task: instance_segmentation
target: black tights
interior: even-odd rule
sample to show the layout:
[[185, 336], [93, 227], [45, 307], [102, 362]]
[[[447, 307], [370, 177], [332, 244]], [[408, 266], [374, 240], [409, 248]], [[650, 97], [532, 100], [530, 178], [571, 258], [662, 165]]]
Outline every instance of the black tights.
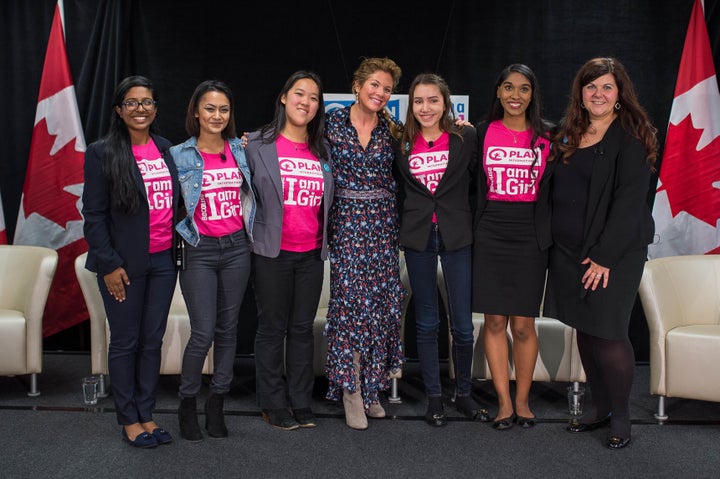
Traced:
[[578, 331], [577, 338], [579, 353], [587, 378], [587, 383], [590, 388], [595, 408], [595, 417], [590, 417], [590, 421], [599, 420], [612, 412], [610, 435], [625, 438], [630, 437], [629, 397], [633, 381], [635, 361], [634, 352], [629, 339], [613, 340], [605, 339], [589, 335]]

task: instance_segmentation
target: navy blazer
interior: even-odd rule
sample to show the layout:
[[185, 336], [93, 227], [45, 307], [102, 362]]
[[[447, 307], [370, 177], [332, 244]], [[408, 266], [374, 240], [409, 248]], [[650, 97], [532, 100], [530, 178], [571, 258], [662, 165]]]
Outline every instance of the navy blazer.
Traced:
[[[82, 197], [84, 222], [83, 226], [85, 239], [89, 246], [88, 254], [85, 267], [103, 277], [120, 267], [124, 268], [129, 277], [136, 277], [145, 273], [149, 260], [149, 209], [146, 190], [139, 167], [133, 163], [133, 171], [138, 193], [141, 197], [140, 211], [130, 214], [111, 206], [110, 197], [111, 184], [102, 172], [102, 164], [105, 153], [105, 142], [101, 140], [90, 144], [85, 153], [84, 166], [84, 188]], [[169, 151], [171, 143], [163, 137], [152, 135], [152, 139], [163, 156], [171, 177], [172, 191], [173, 226], [177, 221], [180, 192], [177, 170]], [[173, 239], [173, 250], [176, 243]]]
[[403, 149], [399, 142], [395, 142], [395, 175], [399, 182], [398, 201], [400, 216], [399, 242], [403, 246], [419, 251], [426, 250], [432, 226], [432, 216], [435, 212], [445, 249], [450, 251], [471, 245], [473, 240], [472, 227], [474, 205], [475, 171], [477, 166], [478, 150], [476, 130], [472, 127], [465, 127], [462, 132], [462, 138], [455, 134], [450, 133], [448, 165], [434, 193], [416, 179], [410, 171], [409, 162], [410, 152]]
[[[284, 191], [280, 172], [278, 155], [275, 142], [266, 143], [262, 141], [260, 130], [248, 134], [248, 142], [245, 149], [246, 159], [252, 175], [257, 204], [257, 209], [254, 224], [252, 251], [256, 254], [267, 257], [274, 258], [278, 256], [280, 252], [282, 233]], [[329, 214], [334, 195], [334, 187], [330, 156], [329, 145], [323, 140], [324, 149], [319, 160], [321, 164], [324, 183], [323, 202], [323, 236], [321, 254], [323, 261], [327, 258], [328, 247], [327, 242], [327, 234]]]

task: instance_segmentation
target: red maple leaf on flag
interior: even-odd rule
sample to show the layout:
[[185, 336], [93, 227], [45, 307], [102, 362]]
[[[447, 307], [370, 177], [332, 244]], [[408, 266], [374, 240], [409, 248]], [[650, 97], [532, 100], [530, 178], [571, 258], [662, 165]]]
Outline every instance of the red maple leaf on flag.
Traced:
[[74, 259], [88, 248], [83, 236], [81, 209], [81, 200], [83, 185], [83, 168], [85, 145], [65, 44], [59, 3], [53, 18], [41, 81], [29, 158], [15, 235], [13, 243], [48, 247], [57, 250], [59, 259], [43, 317], [43, 335], [48, 336], [88, 319], [87, 309], [74, 272]]
[[720, 94], [701, 0], [696, 0], [691, 15], [682, 55], [660, 171], [653, 212], [656, 225], [656, 241], [649, 246], [649, 257], [654, 258], [666, 256], [719, 252], [720, 244]]
[[699, 150], [693, 151], [686, 146], [698, 145], [703, 131], [694, 127], [690, 115], [676, 125], [670, 124], [667, 135], [666, 150], [659, 177], [662, 184], [657, 191], [666, 191], [673, 216], [683, 211], [715, 227], [718, 220], [718, 212], [720, 212], [720, 189], [717, 184], [720, 179], [720, 136], [716, 136], [711, 143]]
[[[34, 128], [32, 143], [30, 153], [30, 158], [48, 158], [51, 163], [42, 175], [38, 175], [30, 181], [25, 183], [23, 207], [27, 216], [36, 214], [65, 229], [64, 225], [72, 221], [82, 221], [82, 217], [76, 204], [78, 200], [77, 195], [67, 190], [66, 186], [82, 184], [84, 180], [82, 167], [84, 159], [84, 152], [76, 150], [75, 141], [69, 142], [53, 154], [51, 153], [56, 137], [48, 132], [46, 120], [42, 119]], [[44, 192], [52, 192], [53, 201], [43, 201]], [[81, 165], [79, 169], [70, 165]]]

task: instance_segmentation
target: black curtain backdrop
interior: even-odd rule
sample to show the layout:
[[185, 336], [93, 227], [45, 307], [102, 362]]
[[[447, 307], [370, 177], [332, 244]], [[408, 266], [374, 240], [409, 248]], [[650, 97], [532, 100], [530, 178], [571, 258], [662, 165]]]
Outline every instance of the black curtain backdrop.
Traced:
[[[663, 144], [682, 50], [693, 0], [610, 0], [605, 3], [585, 0], [483, 1], [460, 0], [434, 3], [430, 8], [420, 8], [418, 2], [402, 0], [375, 4], [334, 0], [297, 2], [289, 6], [276, 2], [231, 2], [111, 0], [64, 0], [66, 43], [87, 144], [101, 137], [109, 123], [111, 94], [118, 81], [129, 74], [144, 74], [155, 82], [159, 95], [158, 124], [162, 134], [176, 144], [186, 138], [183, 125], [187, 102], [196, 84], [210, 78], [226, 81], [235, 93], [237, 125], [241, 131], [249, 131], [272, 119], [274, 99], [288, 75], [298, 69], [312, 69], [322, 77], [326, 93], [349, 93], [352, 73], [363, 56], [390, 56], [404, 69], [398, 93], [404, 93], [415, 74], [431, 70], [445, 77], [454, 93], [470, 95], [470, 121], [481, 120], [494, 94], [493, 87], [498, 72], [509, 63], [522, 62], [532, 66], [539, 79], [546, 117], [558, 122], [565, 107], [572, 77], [583, 62], [594, 56], [616, 56], [627, 66], [642, 102], [658, 130]], [[5, 91], [5, 111], [0, 123], [6, 134], [5, 154], [0, 159], [0, 187], [9, 239], [13, 236], [27, 163], [45, 51], [56, 0], [0, 0], [0, 91]], [[705, 0], [705, 13], [716, 69], [720, 73], [720, 0]], [[640, 359], [647, 357], [647, 331], [640, 306], [630, 331]]]

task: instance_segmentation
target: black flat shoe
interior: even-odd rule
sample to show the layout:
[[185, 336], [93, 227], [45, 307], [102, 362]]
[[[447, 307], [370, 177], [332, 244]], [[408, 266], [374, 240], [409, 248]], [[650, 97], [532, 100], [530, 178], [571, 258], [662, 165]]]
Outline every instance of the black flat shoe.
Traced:
[[607, 439], [605, 445], [610, 449], [620, 449], [624, 448], [629, 445], [631, 441], [631, 437], [624, 438], [617, 436], [612, 436]]
[[531, 428], [535, 426], [536, 424], [536, 418], [529, 418], [521, 416], [520, 417], [519, 415], [515, 417], [515, 423], [519, 426], [523, 428]]
[[481, 407], [474, 401], [470, 395], [466, 396], [455, 396], [454, 402], [457, 410], [467, 417], [475, 421], [488, 422], [491, 420], [488, 410]]
[[592, 431], [609, 424], [610, 422], [611, 414], [609, 414], [601, 419], [593, 422], [587, 423], [572, 423], [568, 426], [567, 426], [566, 430], [573, 433], [586, 432]]
[[493, 429], [500, 430], [507, 430], [513, 427], [513, 423], [516, 421], [514, 412], [512, 415], [505, 418], [498, 419], [493, 421], [492, 425]]
[[123, 427], [121, 433], [123, 440], [134, 447], [141, 448], [152, 448], [157, 447], [158, 443], [155, 437], [151, 434], [147, 432], [143, 432], [137, 435], [134, 440], [130, 440], [124, 428]]

